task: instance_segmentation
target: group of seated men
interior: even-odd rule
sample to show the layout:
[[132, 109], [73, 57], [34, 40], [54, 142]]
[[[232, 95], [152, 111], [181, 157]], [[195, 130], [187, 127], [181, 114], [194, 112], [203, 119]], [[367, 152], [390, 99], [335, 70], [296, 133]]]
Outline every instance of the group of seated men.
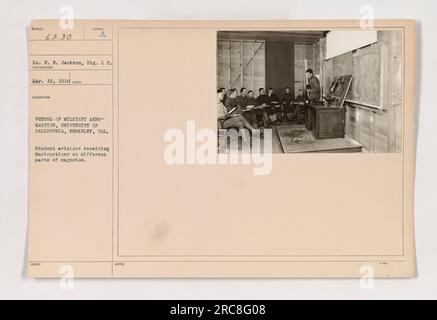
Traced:
[[254, 92], [243, 87], [239, 91], [236, 88], [226, 91], [224, 87], [217, 90], [218, 117], [220, 127], [225, 129], [228, 128], [246, 128], [250, 130], [262, 127], [267, 128], [272, 124], [276, 124], [283, 120], [291, 121], [296, 120], [303, 106], [310, 100], [303, 90], [299, 90], [296, 97], [292, 94], [289, 87], [285, 88], [284, 93], [280, 98], [274, 92], [273, 88], [268, 88], [267, 94], [263, 87], [259, 89], [259, 95], [255, 98]]
[[286, 120], [291, 121], [297, 118], [301, 111], [309, 101], [316, 102], [321, 98], [320, 82], [311, 68], [306, 70], [307, 83], [305, 91], [299, 90], [295, 98], [291, 93], [289, 87], [286, 87], [283, 95], [279, 98], [274, 92], [273, 88], [269, 88], [267, 94], [263, 88], [259, 88], [259, 94], [255, 99], [254, 92], [243, 87], [239, 91], [235, 88], [228, 90], [221, 88], [217, 90], [217, 97], [218, 119], [219, 128], [246, 128], [250, 130], [256, 129], [259, 127], [269, 127], [269, 125], [278, 123], [282, 120]]

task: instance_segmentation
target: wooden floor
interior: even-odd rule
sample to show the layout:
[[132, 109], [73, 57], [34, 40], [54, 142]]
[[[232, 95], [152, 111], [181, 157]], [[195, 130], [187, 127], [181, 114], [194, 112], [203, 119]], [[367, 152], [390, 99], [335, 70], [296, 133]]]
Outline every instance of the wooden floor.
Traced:
[[[272, 135], [272, 154], [295, 153], [342, 153], [363, 152], [363, 146], [357, 142], [349, 138], [327, 139], [315, 139], [311, 131], [307, 130], [304, 125], [290, 124], [271, 125]], [[229, 140], [224, 151], [219, 149], [219, 153], [229, 151], [230, 145], [230, 141]], [[238, 137], [238, 148], [241, 153], [242, 147], [241, 141]], [[263, 150], [264, 146], [261, 146], [261, 150]], [[263, 141], [260, 143], [263, 145]]]
[[283, 153], [304, 153], [313, 152], [336, 153], [343, 153], [362, 152], [363, 146], [357, 142], [347, 137], [343, 138], [329, 139], [315, 139], [311, 131], [307, 130], [304, 125], [294, 125], [291, 124], [287, 125], [280, 125], [276, 126], [276, 137], [273, 138], [273, 153], [278, 152], [276, 145], [279, 139], [279, 144]]

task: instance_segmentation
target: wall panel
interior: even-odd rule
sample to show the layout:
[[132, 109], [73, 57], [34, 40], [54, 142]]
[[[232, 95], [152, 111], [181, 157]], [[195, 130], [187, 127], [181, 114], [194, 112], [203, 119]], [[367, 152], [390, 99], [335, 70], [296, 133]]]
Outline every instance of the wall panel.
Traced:
[[238, 89], [245, 87], [250, 90], [256, 90], [260, 87], [265, 87], [265, 54], [264, 41], [246, 40], [218, 40], [217, 45], [217, 87], [224, 87], [227, 89], [234, 87]]

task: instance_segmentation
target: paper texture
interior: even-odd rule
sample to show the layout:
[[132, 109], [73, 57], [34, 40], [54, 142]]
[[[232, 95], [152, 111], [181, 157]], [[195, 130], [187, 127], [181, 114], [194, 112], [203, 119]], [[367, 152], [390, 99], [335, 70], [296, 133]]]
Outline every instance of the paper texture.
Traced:
[[[375, 21], [375, 30], [396, 30], [402, 35], [401, 94], [399, 148], [391, 152], [334, 153], [273, 153], [268, 174], [254, 174], [267, 163], [256, 162], [230, 164], [200, 163], [199, 146], [212, 132], [215, 140], [217, 132], [217, 105], [218, 31], [255, 32], [265, 31], [298, 32], [325, 30], [360, 30], [360, 21], [107, 21], [75, 20], [73, 29], [61, 29], [58, 21], [36, 21], [28, 28], [29, 48], [29, 224], [28, 277], [61, 277], [68, 273], [77, 277], [276, 277], [415, 277], [413, 208], [415, 133], [415, 22], [405, 20]], [[183, 141], [183, 149], [168, 150], [176, 136]], [[180, 163], [170, 164], [166, 152], [178, 153]], [[351, 112], [346, 110], [346, 123], [350, 118]]]

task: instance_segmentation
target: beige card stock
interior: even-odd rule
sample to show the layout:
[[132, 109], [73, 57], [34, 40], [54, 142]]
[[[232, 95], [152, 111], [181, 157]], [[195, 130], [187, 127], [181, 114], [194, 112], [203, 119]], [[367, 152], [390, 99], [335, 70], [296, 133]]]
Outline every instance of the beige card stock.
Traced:
[[[403, 20], [375, 21], [374, 31], [398, 31], [401, 54], [391, 55], [396, 46], [385, 33], [378, 34], [377, 42], [330, 59], [323, 58], [322, 43], [315, 36], [326, 39], [326, 31], [362, 31], [359, 21], [107, 21], [76, 20], [69, 26], [56, 21], [37, 20], [28, 28], [29, 70], [29, 192], [28, 277], [227, 277], [249, 278], [328, 277], [415, 277], [413, 207], [415, 140], [415, 22]], [[361, 152], [349, 153], [337, 152], [281, 153], [281, 143], [293, 143], [282, 135], [270, 156], [241, 158], [236, 163], [220, 162], [217, 152], [217, 88], [247, 87], [257, 94], [259, 87], [275, 86], [278, 72], [271, 72], [273, 43], [286, 43], [288, 34], [293, 40], [292, 78], [293, 94], [305, 80], [295, 76], [306, 67], [313, 66], [326, 94], [329, 81], [351, 70], [337, 70], [335, 66], [350, 55], [352, 71], [356, 76], [345, 105], [345, 136], [362, 145]], [[378, 106], [365, 96], [365, 89], [374, 85], [359, 77], [357, 68], [378, 61]], [[289, 124], [271, 125], [273, 139], [278, 137], [277, 127]], [[308, 52], [299, 58], [300, 43]], [[399, 79], [399, 86], [389, 84], [392, 77]], [[398, 129], [380, 123], [395, 123]], [[393, 97], [398, 98], [398, 106], [391, 102]], [[256, 52], [258, 42], [263, 48]], [[309, 48], [306, 41], [314, 41]]]

